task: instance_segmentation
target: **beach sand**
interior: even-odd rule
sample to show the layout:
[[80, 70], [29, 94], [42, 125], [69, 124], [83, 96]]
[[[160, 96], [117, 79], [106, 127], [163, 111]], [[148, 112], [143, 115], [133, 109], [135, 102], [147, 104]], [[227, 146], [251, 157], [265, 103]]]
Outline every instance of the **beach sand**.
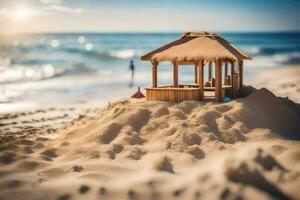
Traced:
[[[282, 70], [274, 70], [259, 77], [258, 82], [269, 89], [258, 89], [245, 98], [237, 99], [228, 103], [198, 102], [173, 103], [169, 102], [148, 102], [144, 100], [126, 99], [110, 103], [101, 109], [57, 108], [46, 108], [33, 111], [1, 114], [0, 134], [0, 199], [55, 199], [59, 200], [78, 199], [216, 199], [300, 199], [300, 106], [292, 101], [300, 102], [299, 85], [299, 66]], [[272, 92], [278, 95], [289, 96], [289, 99], [276, 97]]]
[[266, 70], [258, 75], [257, 79], [253, 84], [256, 88], [263, 87], [267, 88], [271, 91], [278, 96], [284, 97], [288, 97], [291, 100], [295, 102], [300, 103], [300, 65], [292, 65], [290, 66], [284, 66], [278, 69], [274, 69]]

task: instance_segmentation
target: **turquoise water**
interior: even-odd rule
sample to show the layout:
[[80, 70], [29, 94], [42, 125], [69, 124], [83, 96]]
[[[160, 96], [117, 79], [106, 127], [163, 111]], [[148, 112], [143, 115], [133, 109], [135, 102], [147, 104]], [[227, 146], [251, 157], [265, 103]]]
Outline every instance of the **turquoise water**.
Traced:
[[[142, 62], [138, 59], [142, 54], [154, 49], [179, 37], [180, 33], [71, 33], [66, 34], [31, 34], [12, 36], [0, 36], [0, 76], [1, 92], [0, 102], [32, 102], [39, 103], [58, 102], [80, 102], [94, 100], [105, 101], [129, 95], [135, 91], [137, 86], [146, 87], [151, 84], [151, 66], [149, 62]], [[251, 55], [254, 60], [245, 62], [245, 71], [246, 81], [254, 78], [257, 71], [268, 68], [274, 68], [279, 67], [283, 64], [300, 64], [300, 33], [220, 33], [229, 41]], [[158, 79], [160, 84], [170, 83], [172, 77], [171, 64], [160, 64]], [[193, 82], [193, 68], [180, 68], [180, 82]], [[129, 63], [131, 59], [134, 60], [136, 68], [135, 79], [133, 88], [129, 87], [130, 78]]]

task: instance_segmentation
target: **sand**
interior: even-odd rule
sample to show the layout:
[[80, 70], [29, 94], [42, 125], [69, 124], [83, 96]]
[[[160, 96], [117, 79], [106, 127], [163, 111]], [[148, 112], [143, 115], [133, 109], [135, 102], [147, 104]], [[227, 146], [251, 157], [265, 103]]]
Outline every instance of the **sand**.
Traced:
[[[1, 116], [0, 155], [0, 199], [55, 199], [59, 200], [76, 199], [203, 199], [300, 199], [300, 106], [288, 99], [277, 97], [265, 88], [252, 92], [249, 96], [226, 103], [200, 102], [192, 101], [179, 103], [163, 102], [148, 102], [143, 99], [124, 99], [111, 103], [100, 110], [82, 111], [80, 116], [74, 111], [67, 113], [67, 109], [59, 112], [43, 122], [42, 118], [49, 117], [54, 110], [46, 109], [38, 112], [6, 114]], [[25, 124], [24, 117], [30, 122]], [[64, 112], [69, 117], [62, 117]]]
[[256, 87], [265, 87], [267, 88], [275, 94], [279, 96], [286, 97], [295, 102], [300, 103], [300, 65], [292, 65], [290, 66], [284, 66], [277, 69], [275, 69], [265, 70], [264, 72], [260, 73], [255, 82], [251, 84], [255, 86]]

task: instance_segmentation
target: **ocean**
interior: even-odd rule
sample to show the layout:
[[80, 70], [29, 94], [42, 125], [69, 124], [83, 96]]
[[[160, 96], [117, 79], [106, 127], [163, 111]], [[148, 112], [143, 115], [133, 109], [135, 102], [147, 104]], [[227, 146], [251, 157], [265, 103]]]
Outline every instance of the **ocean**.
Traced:
[[[136, 91], [138, 86], [144, 88], [151, 85], [151, 62], [143, 62], [138, 58], [145, 53], [180, 37], [181, 33], [55, 33], [50, 34], [28, 34], [8, 36], [0, 36], [0, 100], [2, 107], [14, 104], [38, 105], [45, 104], [59, 104], [82, 103], [92, 101], [101, 103], [114, 100], [123, 97], [128, 97]], [[246, 83], [252, 81], [258, 72], [265, 69], [277, 68], [287, 64], [300, 64], [300, 33], [220, 33], [229, 41], [252, 56], [253, 60], [245, 61], [244, 73]], [[159, 65], [158, 79], [160, 84], [172, 83], [172, 68], [170, 62]], [[193, 67], [181, 67], [179, 71], [179, 82], [193, 82]], [[133, 87], [129, 87], [131, 75], [129, 69], [130, 60], [135, 61], [135, 74]]]

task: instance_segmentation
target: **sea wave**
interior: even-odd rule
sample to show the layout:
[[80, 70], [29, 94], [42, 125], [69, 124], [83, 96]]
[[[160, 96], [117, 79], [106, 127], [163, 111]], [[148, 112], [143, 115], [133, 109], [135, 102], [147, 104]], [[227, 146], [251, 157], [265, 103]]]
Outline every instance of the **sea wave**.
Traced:
[[11, 83], [29, 81], [39, 81], [47, 79], [55, 78], [60, 76], [75, 75], [93, 73], [97, 72], [97, 70], [88, 67], [84, 64], [80, 63], [67, 67], [56, 67], [50, 64], [46, 64], [39, 66], [34, 66], [14, 65], [3, 68], [0, 68], [0, 84], [5, 83]]
[[11, 66], [4, 68], [1, 69], [0, 78], [0, 83], [9, 83], [27, 81], [33, 81], [47, 79], [58, 76], [63, 72], [63, 70], [57, 69], [56, 69], [50, 64], [46, 64], [38, 67], [30, 67], [26, 66], [18, 65]]
[[285, 47], [279, 46], [281, 47], [268, 47], [252, 48], [250, 52], [255, 56], [260, 55], [270, 56], [278, 54], [289, 53], [300, 53], [300, 46], [291, 46]]
[[300, 52], [298, 53], [285, 53], [270, 55], [272, 56], [268, 55], [269, 56], [263, 55], [256, 56], [249, 62], [247, 62], [247, 65], [254, 67], [259, 67], [257, 68], [264, 67], [274, 67], [279, 66], [285, 64], [291, 64], [289, 65], [296, 64], [300, 64]]
[[75, 48], [62, 48], [61, 50], [65, 51], [69, 53], [74, 53], [81, 54], [85, 56], [88, 56], [93, 57], [99, 59], [127, 59], [137, 57], [140, 55], [133, 49], [127, 49], [112, 51], [101, 51], [94, 49], [90, 50]]
[[[10, 45], [6, 47], [5, 45], [0, 45], [0, 51], [10, 53], [14, 52], [18, 52], [21, 54], [33, 54], [39, 52], [44, 53], [63, 52], [61, 53], [78, 54], [84, 56], [88, 56], [97, 59], [113, 60], [114, 59], [126, 59], [135, 58], [141, 55], [136, 49], [132, 49], [130, 48], [126, 49], [106, 50], [97, 49], [93, 47], [88, 49], [84, 46], [73, 46], [63, 45], [63, 44], [54, 48], [54, 47], [48, 44], [44, 43], [41, 44], [39, 43], [35, 44], [21, 44], [17, 46], [12, 46]], [[27, 61], [31, 63], [27, 63], [29, 64], [36, 64], [36, 59], [33, 59], [33, 61]], [[37, 63], [40, 64], [41, 62]]]

